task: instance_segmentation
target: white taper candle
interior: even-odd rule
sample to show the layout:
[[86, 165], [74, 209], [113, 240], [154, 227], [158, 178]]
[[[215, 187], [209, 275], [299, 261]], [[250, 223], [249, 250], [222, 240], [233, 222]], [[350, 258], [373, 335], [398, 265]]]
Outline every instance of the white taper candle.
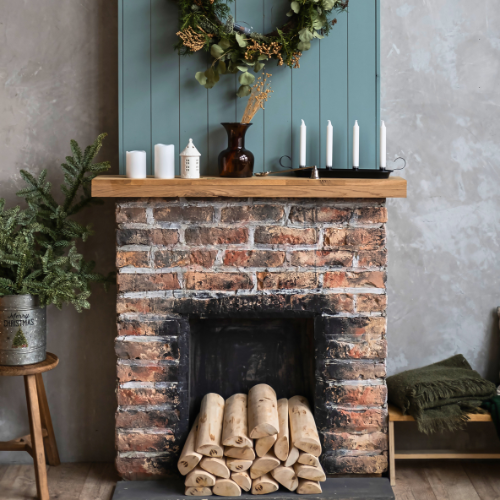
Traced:
[[328, 167], [332, 167], [333, 165], [333, 127], [330, 120], [328, 120], [327, 128], [326, 145], [326, 166]]
[[146, 178], [146, 151], [126, 151], [126, 177], [134, 179], [139, 179]]
[[387, 164], [386, 140], [386, 129], [385, 122], [383, 121], [381, 122], [380, 135], [380, 167], [382, 168], [386, 168]]
[[355, 168], [359, 168], [359, 140], [360, 132], [358, 122], [356, 119], [353, 129], [353, 167]]
[[154, 172], [155, 178], [164, 179], [173, 179], [175, 176], [175, 149], [173, 145], [156, 144], [154, 149], [155, 155], [154, 163], [155, 167]]
[[305, 167], [306, 165], [306, 142], [307, 128], [304, 121], [305, 120], [301, 120], [300, 135], [300, 156], [299, 167]]

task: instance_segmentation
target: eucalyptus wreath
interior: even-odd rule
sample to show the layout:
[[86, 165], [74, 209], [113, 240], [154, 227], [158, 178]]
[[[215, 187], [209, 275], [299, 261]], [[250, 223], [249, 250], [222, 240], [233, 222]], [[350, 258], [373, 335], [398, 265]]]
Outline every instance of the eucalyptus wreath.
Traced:
[[181, 55], [188, 55], [204, 49], [211, 54], [212, 59], [210, 67], [206, 70], [197, 72], [195, 77], [200, 84], [209, 89], [219, 81], [220, 75], [241, 73], [239, 77], [240, 86], [237, 94], [240, 98], [251, 94], [251, 86], [255, 80], [255, 73], [262, 71], [266, 63], [274, 58], [279, 66], [286, 65], [293, 68], [299, 68], [302, 53], [310, 49], [312, 40], [324, 38], [336, 23], [336, 19], [331, 20], [330, 15], [335, 12], [340, 13], [347, 9], [349, 0], [292, 0], [287, 15], [290, 19], [285, 25], [265, 35], [254, 32], [250, 29], [236, 23], [230, 13], [230, 9], [225, 0], [179, 0], [180, 22], [180, 29], [177, 33], [180, 39], [176, 47]]

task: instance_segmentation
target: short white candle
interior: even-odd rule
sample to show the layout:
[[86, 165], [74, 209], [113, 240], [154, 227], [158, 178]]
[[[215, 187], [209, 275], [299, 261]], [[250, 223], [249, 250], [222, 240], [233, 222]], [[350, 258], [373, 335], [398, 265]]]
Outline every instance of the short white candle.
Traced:
[[358, 122], [356, 119], [353, 129], [353, 167], [355, 168], [359, 168], [359, 138], [360, 132]]
[[328, 167], [332, 167], [333, 165], [333, 127], [330, 120], [328, 120], [327, 128], [326, 145], [326, 166]]
[[126, 177], [134, 179], [139, 179], [146, 178], [146, 151], [126, 151]]
[[385, 122], [383, 121], [381, 122], [380, 135], [380, 167], [382, 168], [386, 168], [387, 164], [387, 159], [386, 161], [387, 156], [386, 149], [386, 129]]
[[299, 167], [305, 167], [306, 165], [306, 142], [307, 128], [304, 121], [305, 120], [301, 120], [300, 135], [300, 156]]
[[175, 176], [175, 162], [174, 145], [156, 144], [154, 150], [155, 154], [154, 165], [155, 165], [154, 172], [155, 178], [164, 179], [173, 179]]

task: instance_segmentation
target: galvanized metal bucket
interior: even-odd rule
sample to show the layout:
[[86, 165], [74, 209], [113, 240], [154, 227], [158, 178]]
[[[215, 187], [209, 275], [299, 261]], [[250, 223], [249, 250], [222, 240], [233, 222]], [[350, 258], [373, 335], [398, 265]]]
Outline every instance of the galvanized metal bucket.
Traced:
[[24, 365], [37, 363], [46, 360], [46, 307], [40, 305], [37, 297], [30, 295], [10, 295], [0, 297], [0, 365]]

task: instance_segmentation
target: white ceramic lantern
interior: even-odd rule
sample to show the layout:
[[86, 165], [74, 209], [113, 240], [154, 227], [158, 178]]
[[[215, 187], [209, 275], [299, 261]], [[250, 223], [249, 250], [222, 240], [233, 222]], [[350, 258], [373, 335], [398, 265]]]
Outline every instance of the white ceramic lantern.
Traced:
[[200, 178], [200, 157], [201, 155], [194, 145], [190, 137], [188, 144], [184, 150], [180, 153], [181, 161], [181, 178], [190, 179]]

